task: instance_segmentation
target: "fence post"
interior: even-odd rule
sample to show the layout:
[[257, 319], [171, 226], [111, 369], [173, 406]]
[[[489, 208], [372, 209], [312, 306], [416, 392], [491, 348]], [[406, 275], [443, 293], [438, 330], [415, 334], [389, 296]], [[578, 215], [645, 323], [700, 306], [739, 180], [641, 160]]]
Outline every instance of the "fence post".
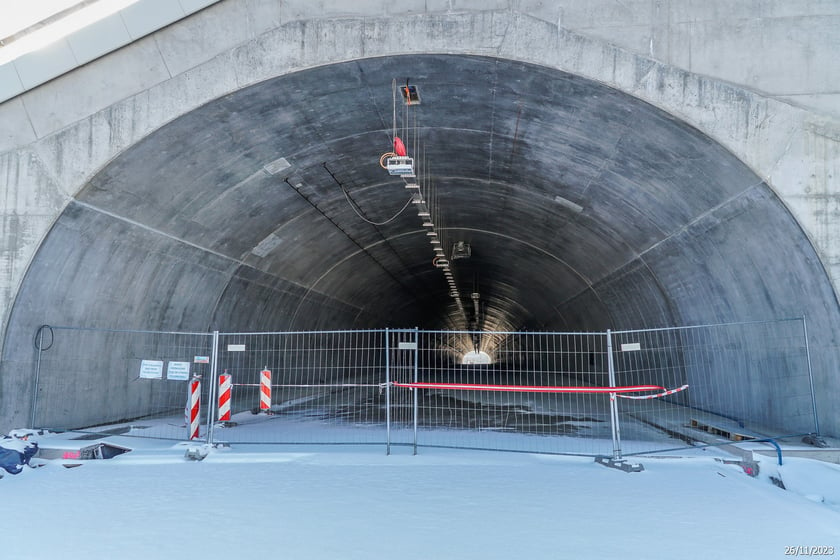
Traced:
[[34, 379], [33, 382], [33, 392], [31, 401], [30, 428], [34, 429], [35, 427], [39, 384], [42, 354], [45, 350], [43, 343], [45, 329], [49, 328], [51, 333], [51, 346], [54, 339], [54, 331], [47, 325], [41, 325], [36, 332], [37, 337], [36, 348], [38, 352]]
[[387, 327], [385, 330], [385, 384], [386, 406], [386, 455], [390, 455], [391, 439], [391, 421], [390, 416], [391, 412], [390, 407], [390, 331]]
[[815, 434], [819, 436], [820, 432], [816, 399], [815, 393], [813, 376], [807, 329], [806, 321], [806, 317], [802, 316], [802, 322], [803, 330], [807, 364], [811, 398], [814, 421]]
[[[610, 403], [611, 422], [613, 445], [613, 460], [621, 460], [620, 433], [617, 405], [616, 392], [609, 393]], [[606, 330], [607, 344], [607, 357], [609, 381], [610, 387], [616, 387], [616, 381], [613, 354], [612, 338], [611, 329]]]
[[211, 381], [210, 379], [207, 418], [208, 423], [207, 434], [207, 443], [211, 445], [215, 443], [214, 436], [214, 429], [215, 425], [214, 418], [214, 413], [215, 391], [217, 386], [219, 339], [219, 331], [213, 331], [212, 336], [211, 367]]
[[[414, 424], [413, 447], [413, 455], [417, 455], [418, 431], [419, 389], [415, 389], [413, 397], [413, 420]], [[415, 336], [414, 359], [414, 383], [416, 384], [419, 380], [418, 370], [419, 352], [419, 331], [417, 327], [415, 327], [414, 332]]]

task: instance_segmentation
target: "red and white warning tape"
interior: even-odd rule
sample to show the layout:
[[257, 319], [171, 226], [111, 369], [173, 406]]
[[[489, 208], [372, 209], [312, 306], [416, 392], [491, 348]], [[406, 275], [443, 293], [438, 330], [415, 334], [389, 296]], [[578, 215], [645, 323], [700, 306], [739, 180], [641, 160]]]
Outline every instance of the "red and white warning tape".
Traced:
[[443, 383], [406, 383], [392, 382], [393, 386], [414, 389], [476, 390], [485, 391], [528, 392], [593, 394], [627, 393], [653, 391], [662, 391], [655, 395], [638, 396], [616, 395], [626, 398], [655, 398], [672, 394], [686, 389], [688, 385], [669, 390], [664, 387], [656, 385], [645, 385], [602, 387], [556, 386], [527, 386], [505, 385], [467, 384]]
[[642, 400], [643, 399], [650, 399], [662, 397], [677, 393], [686, 389], [690, 386], [686, 384], [680, 387], [668, 390], [657, 394], [649, 395], [616, 395], [617, 397], [622, 398]]

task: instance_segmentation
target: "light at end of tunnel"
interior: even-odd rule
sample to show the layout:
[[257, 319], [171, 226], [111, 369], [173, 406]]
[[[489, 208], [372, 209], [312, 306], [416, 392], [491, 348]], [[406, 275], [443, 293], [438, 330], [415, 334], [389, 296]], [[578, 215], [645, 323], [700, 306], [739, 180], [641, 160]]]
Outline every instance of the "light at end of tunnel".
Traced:
[[464, 354], [462, 358], [462, 365], [486, 365], [492, 363], [491, 357], [485, 352], [481, 351], [471, 351]]

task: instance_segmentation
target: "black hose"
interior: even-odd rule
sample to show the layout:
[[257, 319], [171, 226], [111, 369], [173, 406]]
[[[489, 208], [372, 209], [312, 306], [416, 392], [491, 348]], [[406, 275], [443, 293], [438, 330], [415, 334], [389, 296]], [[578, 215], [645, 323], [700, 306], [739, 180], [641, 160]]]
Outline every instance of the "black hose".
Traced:
[[[52, 328], [48, 325], [41, 325], [36, 331], [34, 337], [33, 342], [34, 348], [40, 352], [48, 351], [53, 345], [54, 343], [54, 332]], [[43, 334], [46, 329], [49, 333], [49, 343], [45, 348], [43, 345]]]

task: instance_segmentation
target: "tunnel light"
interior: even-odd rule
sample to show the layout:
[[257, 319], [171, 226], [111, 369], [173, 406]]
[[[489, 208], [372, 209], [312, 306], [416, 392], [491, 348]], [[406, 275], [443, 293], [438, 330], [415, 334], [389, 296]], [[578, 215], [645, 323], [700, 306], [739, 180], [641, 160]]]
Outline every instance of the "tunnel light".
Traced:
[[422, 204], [425, 202], [421, 194], [415, 194], [412, 199], [412, 203], [415, 204]]
[[583, 207], [571, 201], [560, 196], [555, 196], [554, 201], [560, 205], [570, 210], [575, 213], [582, 213]]
[[425, 227], [434, 227], [434, 223], [427, 219], [423, 222], [422, 226]]
[[413, 183], [406, 183], [405, 185], [405, 189], [414, 190], [419, 190], [420, 189], [419, 184]]
[[437, 237], [437, 233], [434, 231], [428, 231], [426, 234], [427, 236], [432, 237]]
[[263, 170], [270, 175], [274, 175], [282, 171], [291, 167], [291, 164], [283, 156], [267, 164], [263, 168]]
[[430, 212], [426, 209], [422, 209], [418, 211], [418, 216], [421, 217], [430, 217]]
[[440, 241], [438, 239], [432, 238], [430, 241], [431, 244], [435, 245], [439, 245], [440, 243]]

